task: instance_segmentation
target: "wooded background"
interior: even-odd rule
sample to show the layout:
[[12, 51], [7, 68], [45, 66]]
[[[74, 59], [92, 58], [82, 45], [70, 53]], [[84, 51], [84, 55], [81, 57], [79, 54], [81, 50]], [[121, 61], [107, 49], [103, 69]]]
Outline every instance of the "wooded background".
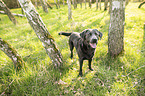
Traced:
[[[7, 6], [7, 7], [11, 9], [12, 8], [19, 8], [20, 6], [18, 2], [18, 0], [3, 0], [3, 1]], [[47, 0], [47, 2], [50, 2], [48, 3], [54, 4], [54, 0]], [[144, 0], [128, 0], [130, 1], [134, 1], [135, 2], [139, 1], [139, 2]], [[34, 5], [36, 0], [31, 0], [31, 1]], [[77, 2], [81, 2], [80, 1], [84, 2], [84, 0], [76, 0]], [[41, 5], [40, 2], [40, 0], [37, 0], [37, 1], [39, 5]], [[92, 0], [92, 3], [95, 3], [96, 1], [97, 0]], [[60, 1], [61, 5], [63, 2], [63, 0], [61, 0]], [[101, 0], [101, 2], [104, 2], [106, 0]], [[64, 0], [65, 2], [66, 4], [67, 2], [67, 0]], [[91, 0], [86, 0], [88, 2]], [[55, 0], [57, 1], [59, 0]], [[111, 0], [107, 0], [109, 1]], [[0, 9], [1, 9], [1, 8], [0, 7]]]

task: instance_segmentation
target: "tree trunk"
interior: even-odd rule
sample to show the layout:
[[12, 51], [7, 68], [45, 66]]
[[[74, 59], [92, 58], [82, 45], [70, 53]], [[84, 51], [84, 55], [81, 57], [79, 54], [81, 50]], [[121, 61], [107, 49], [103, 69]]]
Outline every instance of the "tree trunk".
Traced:
[[47, 5], [45, 0], [40, 0], [41, 2], [42, 7], [44, 12], [48, 13], [48, 10]]
[[112, 0], [108, 0], [110, 1], [109, 4], [109, 15], [111, 13], [112, 7]]
[[72, 0], [74, 1], [74, 9], [78, 8], [77, 7], [77, 1], [76, 0]]
[[126, 7], [129, 3], [129, 0], [125, 0], [125, 5]]
[[[14, 16], [25, 17], [25, 15], [21, 14], [12, 13]], [[7, 14], [3, 11], [0, 11], [0, 14]]]
[[19, 70], [19, 68], [20, 70], [23, 65], [24, 65], [24, 61], [23, 60], [19, 55], [14, 48], [10, 47], [12, 46], [10, 45], [5, 41], [1, 38], [0, 39], [0, 49], [13, 61], [15, 68]]
[[141, 3], [138, 7], [139, 8], [141, 8], [142, 5], [145, 4], [145, 1]]
[[96, 0], [96, 10], [98, 10], [98, 0]]
[[91, 9], [91, 6], [92, 0], [89, 0], [89, 6]]
[[58, 9], [58, 5], [55, 0], [54, 1], [54, 2], [56, 6], [57, 10]]
[[82, 8], [82, 0], [78, 1], [80, 2], [80, 8]]
[[71, 5], [71, 1], [69, 0], [67, 0], [68, 6], [68, 20], [71, 20], [72, 18], [72, 14]]
[[125, 14], [124, 9], [125, 11], [125, 4], [124, 2], [126, 1], [122, 0], [112, 0], [112, 9], [110, 17], [110, 23], [108, 37], [108, 52], [112, 57], [116, 56], [124, 50], [124, 28]]
[[38, 8], [36, 9], [40, 9], [38, 7], [38, 2], [39, 1], [35, 0], [35, 6]]
[[58, 7], [60, 8], [60, 0], [57, 0]]
[[84, 0], [85, 4], [85, 9], [87, 9], [86, 4], [86, 0]]
[[63, 63], [62, 61], [62, 57], [60, 52], [57, 48], [57, 47], [53, 38], [48, 31], [42, 20], [40, 16], [34, 7], [30, 0], [19, 0], [19, 2], [25, 13], [28, 21], [31, 26], [34, 30], [36, 34], [42, 43], [42, 44], [46, 50], [47, 53], [52, 61], [52, 62], [56, 68], [61, 67]]
[[104, 11], [106, 11], [108, 6], [108, 0], [105, 0], [104, 3], [105, 7], [104, 5]]
[[48, 8], [53, 9], [53, 8], [50, 3], [46, 2], [46, 3], [48, 7]]
[[100, 0], [99, 4], [100, 2], [100, 11], [101, 9], [101, 0]]
[[11, 21], [15, 24], [17, 24], [17, 22], [15, 18], [12, 13], [11, 13], [9, 9], [2, 0], [0, 0], [0, 8], [1, 6], [4, 11], [8, 16]]
[[63, 7], [65, 5], [65, 1], [63, 0]]

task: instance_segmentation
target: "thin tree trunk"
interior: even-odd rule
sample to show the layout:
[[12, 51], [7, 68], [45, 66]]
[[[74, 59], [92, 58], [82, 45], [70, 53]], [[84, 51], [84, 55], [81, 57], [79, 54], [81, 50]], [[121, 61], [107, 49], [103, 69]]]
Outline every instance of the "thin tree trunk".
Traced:
[[60, 9], [60, 0], [57, 0], [58, 6]]
[[38, 8], [36, 9], [40, 9], [38, 7], [38, 0], [35, 0], [35, 6]]
[[104, 11], [106, 11], [108, 6], [108, 0], [105, 0], [104, 3], [105, 7], [104, 5]]
[[[14, 16], [25, 17], [25, 15], [21, 14], [12, 13]], [[7, 14], [3, 11], [0, 11], [0, 14]]]
[[44, 47], [46, 51], [46, 52], [49, 56], [52, 62], [56, 68], [57, 68], [61, 67], [63, 63], [62, 61], [62, 57], [60, 52], [57, 47], [53, 38], [50, 34], [43, 22], [40, 16], [34, 7], [30, 0], [19, 0], [19, 2], [25, 13], [28, 21], [31, 26], [42, 43], [42, 44]]
[[78, 1], [74, 0], [74, 9], [78, 8], [77, 7], [77, 2]]
[[142, 5], [145, 4], [145, 1], [141, 3], [138, 7], [139, 8], [141, 8]]
[[57, 10], [58, 8], [58, 3], [57, 5], [56, 0], [54, 0], [54, 4], [55, 3]]
[[53, 8], [50, 3], [46, 0], [46, 3], [48, 8], [53, 9]]
[[42, 7], [44, 12], [48, 13], [48, 10], [47, 5], [45, 0], [40, 0], [41, 2]]
[[109, 15], [111, 13], [112, 7], [112, 0], [110, 0], [109, 5]]
[[98, 0], [96, 0], [96, 10], [98, 10]]
[[111, 56], [115, 57], [113, 56], [116, 56], [124, 50], [124, 28], [125, 14], [124, 9], [125, 11], [125, 4], [124, 2], [126, 1], [122, 0], [112, 0], [112, 9], [110, 17], [110, 23], [108, 37], [108, 52]]
[[2, 0], [0, 0], [0, 8], [1, 6], [4, 11], [8, 16], [11, 21], [15, 24], [17, 24], [17, 22], [15, 18], [11, 12], [10, 11], [10, 10], [5, 4]]
[[91, 6], [92, 0], [89, 0], [89, 6], [91, 9]]
[[86, 4], [86, 0], [84, 0], [85, 4], [85, 9], [87, 9]]
[[82, 8], [82, 0], [80, 0], [80, 8]]
[[129, 0], [125, 0], [125, 5], [126, 7], [129, 3]]
[[71, 5], [71, 1], [69, 0], [67, 0], [68, 6], [68, 20], [71, 20], [72, 18], [72, 14]]
[[99, 4], [100, 2], [100, 11], [101, 9], [101, 0], [100, 0]]
[[65, 5], [65, 1], [63, 0], [63, 7]]
[[23, 60], [14, 48], [12, 48], [10, 44], [9, 44], [4, 40], [1, 38], [0, 39], [0, 49], [13, 61], [15, 68], [19, 70], [20, 69], [22, 69], [20, 68], [24, 65], [24, 61]]

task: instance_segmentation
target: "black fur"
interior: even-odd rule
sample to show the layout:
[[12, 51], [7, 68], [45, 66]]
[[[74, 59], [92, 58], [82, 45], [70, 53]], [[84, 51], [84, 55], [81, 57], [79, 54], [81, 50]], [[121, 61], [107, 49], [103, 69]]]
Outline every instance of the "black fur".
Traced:
[[103, 34], [96, 29], [87, 29], [85, 30], [81, 33], [76, 32], [68, 33], [64, 32], [60, 32], [59, 35], [70, 36], [69, 39], [69, 43], [71, 54], [71, 60], [73, 57], [73, 50], [75, 46], [79, 59], [80, 67], [79, 75], [81, 76], [83, 75], [82, 72], [83, 60], [88, 60], [88, 62], [89, 68], [92, 72], [93, 70], [91, 66], [91, 63], [95, 52], [96, 46], [100, 37], [101, 40]]

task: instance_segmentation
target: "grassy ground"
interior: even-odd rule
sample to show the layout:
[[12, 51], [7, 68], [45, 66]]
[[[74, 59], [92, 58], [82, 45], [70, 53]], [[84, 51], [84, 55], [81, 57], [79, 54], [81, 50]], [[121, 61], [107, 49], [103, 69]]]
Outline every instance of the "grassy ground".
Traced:
[[[64, 61], [64, 65], [63, 70], [58, 70], [54, 69], [52, 64], [41, 43], [27, 21], [27, 18], [16, 17], [18, 23], [16, 26], [10, 21], [6, 15], [0, 15], [0, 35], [3, 39], [8, 41], [18, 52], [22, 57], [26, 63], [27, 68], [16, 72], [12, 61], [0, 50], [0, 94], [3, 92], [8, 95], [46, 95], [54, 96], [57, 95], [82, 95], [91, 96], [93, 95], [98, 96], [107, 95], [119, 96], [123, 95], [144, 96], [145, 94], [145, 36], [145, 32], [143, 28], [145, 21], [145, 5], [140, 9], [137, 8], [140, 3], [129, 3], [125, 10], [126, 14], [125, 25], [125, 41], [124, 39], [125, 47], [125, 52], [116, 58], [110, 58], [107, 54], [107, 44], [109, 24], [109, 17], [108, 13], [101, 10], [96, 10], [94, 4], [92, 9], [86, 8], [80, 9], [82, 8], [73, 9], [73, 20], [68, 22], [67, 15], [67, 6], [63, 6], [59, 9], [55, 9], [49, 10], [48, 14], [44, 13], [41, 8], [37, 10], [52, 36], [54, 37], [58, 47], [62, 53]], [[87, 62], [84, 62], [83, 70], [84, 76], [82, 77], [78, 77], [79, 67], [78, 58], [75, 53], [74, 59], [72, 60], [69, 58], [70, 54], [68, 46], [68, 38], [63, 36], [58, 36], [58, 32], [63, 31], [75, 31], [80, 32], [83, 30], [90, 28], [96, 28], [103, 33], [103, 39], [98, 43], [97, 47], [93, 62], [93, 67], [95, 71], [91, 72], [88, 69]], [[12, 12], [15, 13], [21, 13], [21, 9], [13, 9]]]

